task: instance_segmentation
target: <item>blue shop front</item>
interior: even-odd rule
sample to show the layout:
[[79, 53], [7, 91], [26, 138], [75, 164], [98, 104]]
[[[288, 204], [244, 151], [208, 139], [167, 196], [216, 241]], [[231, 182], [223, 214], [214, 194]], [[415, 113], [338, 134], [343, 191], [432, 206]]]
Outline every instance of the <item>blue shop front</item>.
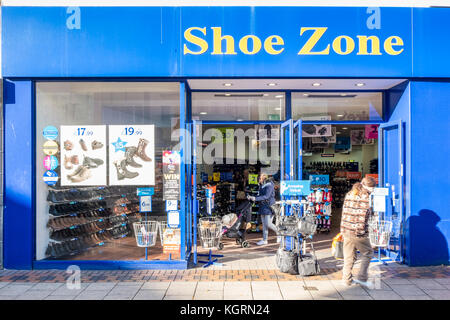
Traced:
[[[248, 188], [256, 181], [254, 175], [264, 168], [277, 166], [271, 174], [277, 181], [309, 179], [309, 173], [326, 173], [334, 201], [333, 210], [339, 210], [339, 190], [344, 195], [348, 183], [368, 175], [376, 176], [379, 186], [389, 188], [390, 196], [387, 212], [393, 224], [389, 245], [383, 252], [393, 260], [413, 266], [449, 264], [450, 231], [448, 203], [449, 177], [449, 138], [450, 63], [448, 59], [450, 10], [440, 8], [281, 7], [2, 7], [2, 60], [4, 99], [4, 266], [9, 269], [54, 269], [77, 265], [83, 269], [187, 269], [206, 245], [197, 228], [203, 211], [211, 213], [209, 190], [215, 191], [215, 214], [233, 212], [235, 207], [219, 205], [225, 183], [229, 187], [240, 172]], [[240, 155], [227, 147], [239, 130], [257, 133], [248, 136], [249, 144]], [[222, 145], [212, 153], [212, 163], [206, 159], [211, 145]], [[251, 159], [269, 149], [270, 159]], [[220, 135], [212, 138], [208, 129], [217, 129]], [[243, 189], [230, 194], [234, 197], [250, 190]], [[274, 129], [270, 136], [258, 130]], [[203, 190], [207, 201], [198, 199]]]

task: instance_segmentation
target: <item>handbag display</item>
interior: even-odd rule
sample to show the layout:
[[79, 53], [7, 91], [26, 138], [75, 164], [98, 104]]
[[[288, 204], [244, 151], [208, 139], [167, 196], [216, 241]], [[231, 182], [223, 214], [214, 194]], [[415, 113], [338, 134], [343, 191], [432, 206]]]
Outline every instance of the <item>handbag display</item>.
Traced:
[[280, 272], [292, 274], [297, 274], [298, 253], [294, 251], [286, 250], [280, 247], [277, 251], [276, 258], [276, 262], [278, 269], [279, 267]]
[[298, 270], [298, 274], [302, 276], [307, 276], [316, 275], [320, 273], [320, 266], [316, 257], [314, 248], [312, 243], [311, 242], [312, 254], [310, 254], [306, 253], [302, 255], [300, 253], [298, 256], [298, 261], [297, 266]]
[[297, 229], [298, 233], [302, 234], [302, 236], [306, 237], [312, 235], [316, 232], [317, 229], [316, 218], [312, 215], [307, 214], [300, 218], [299, 217], [298, 225]]
[[298, 235], [298, 228], [299, 218], [293, 215], [289, 216], [278, 216], [277, 218], [277, 222], [276, 226], [278, 231], [277, 235], [282, 236], [294, 236], [294, 237]]

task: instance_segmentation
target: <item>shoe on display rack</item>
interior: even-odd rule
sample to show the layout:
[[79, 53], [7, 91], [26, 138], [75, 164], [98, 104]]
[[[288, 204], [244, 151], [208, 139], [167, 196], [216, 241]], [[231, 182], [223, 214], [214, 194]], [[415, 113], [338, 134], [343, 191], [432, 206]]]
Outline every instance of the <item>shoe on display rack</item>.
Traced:
[[103, 143], [102, 143], [98, 141], [94, 140], [91, 144], [92, 150], [102, 149], [101, 148], [103, 147]]
[[83, 164], [85, 166], [89, 168], [96, 168], [104, 163], [105, 162], [101, 159], [86, 157], [84, 157]]
[[81, 147], [83, 151], [88, 151], [85, 141], [82, 139], [81, 138], [79, 142]]

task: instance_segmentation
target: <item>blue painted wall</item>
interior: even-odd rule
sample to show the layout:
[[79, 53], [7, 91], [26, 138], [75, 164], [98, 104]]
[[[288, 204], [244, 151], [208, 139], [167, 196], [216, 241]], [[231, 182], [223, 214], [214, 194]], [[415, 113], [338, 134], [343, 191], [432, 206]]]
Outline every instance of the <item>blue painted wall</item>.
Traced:
[[33, 209], [34, 182], [33, 178], [34, 140], [33, 132], [34, 128], [32, 88], [32, 81], [4, 81], [4, 115], [5, 119], [4, 126], [5, 132], [4, 143], [4, 168], [5, 172], [4, 185], [5, 192], [4, 197], [4, 268], [31, 269], [34, 253], [33, 242], [34, 244]]
[[412, 160], [411, 193], [411, 215], [407, 222], [407, 236], [409, 248], [408, 264], [416, 266], [427, 265], [449, 264], [450, 218], [449, 201], [450, 179], [449, 169], [450, 157], [450, 131], [449, 127], [450, 119], [450, 82], [411, 82], [411, 125], [413, 129], [411, 133]]

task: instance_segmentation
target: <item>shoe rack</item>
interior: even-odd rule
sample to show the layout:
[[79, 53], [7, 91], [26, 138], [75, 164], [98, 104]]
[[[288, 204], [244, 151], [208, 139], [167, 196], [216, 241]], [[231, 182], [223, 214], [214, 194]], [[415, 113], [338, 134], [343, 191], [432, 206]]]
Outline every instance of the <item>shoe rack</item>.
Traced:
[[117, 239], [133, 235], [131, 224], [141, 218], [139, 212], [139, 201], [134, 187], [94, 187], [61, 189], [49, 188], [47, 199], [49, 206], [49, 219], [47, 224], [50, 239], [46, 253], [48, 257], [57, 258], [72, 255], [76, 255], [97, 246], [102, 246]]

